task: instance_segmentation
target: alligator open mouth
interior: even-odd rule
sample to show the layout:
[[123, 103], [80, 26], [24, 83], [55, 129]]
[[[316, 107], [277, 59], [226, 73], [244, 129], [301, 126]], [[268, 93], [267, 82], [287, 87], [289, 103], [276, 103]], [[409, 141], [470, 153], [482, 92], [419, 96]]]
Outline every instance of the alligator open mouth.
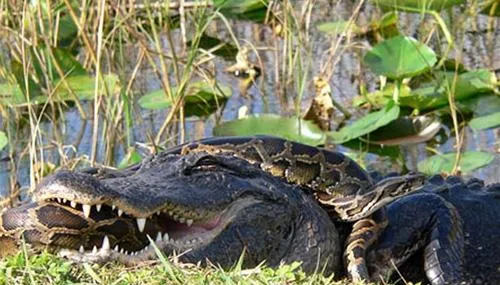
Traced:
[[[138, 218], [115, 205], [101, 204], [84, 204], [62, 198], [49, 198], [44, 201], [49, 205], [58, 207], [73, 215], [77, 215], [90, 221], [88, 228], [82, 231], [91, 231], [91, 236], [100, 236], [102, 239], [87, 239], [87, 241], [80, 240], [81, 244], [74, 242], [70, 245], [57, 248], [60, 255], [81, 261], [97, 261], [115, 258], [127, 263], [155, 258], [156, 254], [151, 242], [164, 251], [168, 249], [179, 253], [195, 249], [209, 243], [218, 236], [241, 210], [257, 202], [255, 198], [240, 198], [218, 210], [204, 211], [188, 209], [170, 204], [145, 218]], [[121, 227], [121, 233], [113, 233], [113, 227], [118, 223], [127, 223], [129, 227]], [[132, 238], [135, 242], [131, 243]]]

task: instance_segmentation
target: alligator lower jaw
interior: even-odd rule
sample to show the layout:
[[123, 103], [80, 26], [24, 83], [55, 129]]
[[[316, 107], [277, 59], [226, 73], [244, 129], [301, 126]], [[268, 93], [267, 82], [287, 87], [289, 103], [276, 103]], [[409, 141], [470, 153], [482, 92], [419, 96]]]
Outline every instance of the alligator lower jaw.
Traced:
[[[149, 239], [150, 243], [141, 249], [134, 251], [129, 251], [121, 248], [119, 244], [112, 245], [108, 236], [105, 236], [100, 246], [94, 245], [92, 250], [85, 250], [82, 245], [78, 250], [66, 248], [55, 248], [55, 251], [61, 256], [77, 262], [82, 262], [103, 263], [109, 261], [116, 260], [126, 264], [136, 264], [140, 262], [153, 259], [157, 259], [158, 255], [157, 249], [165, 253], [170, 253], [174, 252], [179, 254], [200, 248], [212, 242], [239, 214], [245, 208], [259, 202], [259, 201], [253, 198], [241, 198], [234, 201], [230, 204], [218, 214], [214, 215], [209, 219], [202, 222], [185, 223], [178, 222], [179, 219], [186, 220], [178, 217], [174, 218], [164, 213], [157, 215], [158, 224], [162, 224], [163, 230], [150, 235], [145, 233], [141, 230], [137, 231], [145, 235]], [[140, 222], [137, 227], [141, 227]]]

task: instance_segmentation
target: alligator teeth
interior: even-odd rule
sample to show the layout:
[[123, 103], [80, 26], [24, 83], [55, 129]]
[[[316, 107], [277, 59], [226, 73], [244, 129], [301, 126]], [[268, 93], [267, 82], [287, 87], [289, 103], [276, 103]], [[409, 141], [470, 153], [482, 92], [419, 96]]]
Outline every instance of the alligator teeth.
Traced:
[[96, 204], [96, 208], [97, 212], [101, 212], [100, 211], [102, 207], [102, 204]]
[[84, 253], [85, 250], [84, 249], [83, 245], [80, 245], [79, 250], [80, 253]]
[[97, 248], [95, 244], [92, 250], [92, 254], [95, 254], [93, 255], [97, 254]]
[[119, 209], [118, 210], [118, 216], [121, 217], [123, 213], [123, 211]]
[[66, 203], [68, 201], [64, 198], [62, 198], [62, 203]]
[[108, 236], [105, 236], [103, 240], [101, 249], [102, 251], [106, 251], [110, 250], [110, 242]]
[[120, 251], [121, 254], [124, 254], [125, 252], [124, 248], [121, 248]]
[[113, 204], [112, 206], [112, 210], [115, 210], [116, 207], [117, 206]]
[[62, 203], [62, 199], [60, 198], [56, 198], [57, 202], [61, 204]]
[[70, 204], [72, 208], [76, 208], [77, 204], [75, 201], [70, 201]]
[[193, 220], [192, 219], [188, 219], [186, 222], [187, 225], [190, 226], [193, 224]]
[[145, 227], [146, 221], [146, 219], [144, 218], [138, 218], [136, 219], [137, 221], [137, 225], [140, 232], [143, 232]]
[[120, 250], [118, 243], [114, 248], [114, 251], [119, 252]]
[[157, 233], [156, 241], [157, 243], [162, 241], [162, 233], [160, 232]]
[[82, 207], [84, 214], [87, 218], [89, 217], [91, 209], [91, 205], [89, 205], [83, 204]]
[[169, 237], [168, 233], [165, 233], [163, 237], [163, 239], [166, 243], [167, 242], [169, 241]]
[[184, 223], [186, 223], [186, 219], [182, 217], [180, 219], [179, 217], [179, 222]]

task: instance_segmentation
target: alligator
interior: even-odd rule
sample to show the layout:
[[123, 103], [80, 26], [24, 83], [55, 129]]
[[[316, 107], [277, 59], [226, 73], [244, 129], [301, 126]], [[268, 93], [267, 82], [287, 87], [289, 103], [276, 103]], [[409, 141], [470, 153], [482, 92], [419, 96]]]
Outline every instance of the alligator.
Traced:
[[[494, 239], [486, 239], [479, 234], [484, 230], [490, 236], [498, 236], [499, 213], [495, 213], [495, 206], [500, 206], [498, 188], [480, 186], [478, 191], [468, 191], [470, 184], [443, 182], [437, 186], [434, 180], [427, 181], [417, 174], [389, 177], [375, 183], [361, 167], [342, 154], [270, 137], [208, 139], [170, 149], [135, 166], [120, 171], [103, 168], [90, 169], [83, 172], [59, 172], [43, 181], [34, 193], [33, 202], [5, 211], [1, 217], [0, 238], [3, 248], [15, 248], [22, 236], [30, 244], [57, 249], [60, 254], [75, 260], [101, 262], [115, 259], [129, 264], [156, 257], [155, 248], [147, 244], [152, 240], [163, 253], [181, 252], [181, 260], [193, 262], [207, 260], [226, 266], [233, 264], [245, 249], [247, 266], [258, 264], [265, 259], [270, 266], [295, 260], [303, 261], [303, 270], [341, 273], [343, 266], [352, 279], [376, 280], [390, 274], [396, 265], [405, 276], [412, 276], [410, 280], [444, 284], [473, 281], [477, 284], [495, 284], [499, 278], [497, 257], [500, 253]], [[474, 269], [477, 258], [485, 265], [480, 271]], [[339, 235], [339, 228], [349, 228], [348, 235]], [[415, 205], [427, 211], [415, 213]], [[340, 254], [343, 249], [345, 262], [342, 266]], [[461, 195], [454, 194], [456, 189], [465, 189]], [[473, 206], [478, 209], [473, 214], [468, 208]], [[480, 246], [489, 249], [478, 253]]]

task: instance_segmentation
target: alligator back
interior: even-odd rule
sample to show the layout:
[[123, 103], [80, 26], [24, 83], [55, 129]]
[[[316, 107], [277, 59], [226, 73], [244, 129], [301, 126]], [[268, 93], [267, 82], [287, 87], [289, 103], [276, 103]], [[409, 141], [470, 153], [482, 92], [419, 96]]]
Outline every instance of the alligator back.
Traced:
[[438, 176], [430, 178], [428, 185], [423, 189], [426, 191], [436, 192], [454, 205], [460, 215], [463, 224], [465, 277], [474, 284], [500, 284], [500, 183], [485, 186], [483, 181], [476, 179], [472, 179], [466, 182], [457, 177], [449, 177], [445, 180]]

